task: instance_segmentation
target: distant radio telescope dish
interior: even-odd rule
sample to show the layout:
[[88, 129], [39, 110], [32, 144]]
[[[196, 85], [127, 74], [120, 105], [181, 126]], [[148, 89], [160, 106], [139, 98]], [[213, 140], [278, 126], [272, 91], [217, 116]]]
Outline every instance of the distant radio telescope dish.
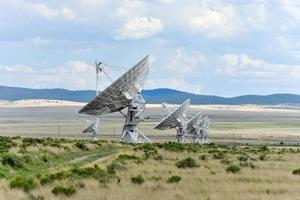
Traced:
[[86, 134], [91, 133], [95, 139], [97, 131], [98, 125], [98, 119], [96, 119], [96, 120], [92, 122], [88, 121], [88, 125], [89, 124], [86, 129], [83, 130], [82, 133], [88, 133]]
[[128, 108], [127, 115], [123, 114], [126, 118], [125, 124], [123, 128], [123, 134], [120, 140], [127, 142], [133, 142], [135, 143], [140, 142], [138, 138], [139, 135], [142, 135], [146, 141], [150, 141], [137, 127], [139, 116], [145, 108], [145, 101], [141, 95], [141, 92], [146, 78], [149, 72], [149, 57], [148, 55], [140, 61], [110, 85], [93, 100], [90, 102], [79, 111], [79, 113], [83, 113], [91, 115], [102, 115], [115, 112], [121, 112], [124, 108]]
[[186, 129], [188, 132], [192, 132], [196, 130], [199, 126], [200, 123], [202, 119], [202, 115], [200, 111], [199, 113], [195, 115], [195, 116], [191, 118], [187, 125]]
[[187, 121], [185, 114], [186, 109], [189, 107], [190, 103], [190, 99], [188, 99], [180, 106], [175, 110], [168, 115], [159, 122], [157, 126], [153, 127], [155, 128], [153, 129], [164, 130], [175, 128], [177, 129], [177, 133], [176, 138], [178, 142], [183, 142], [184, 140], [185, 129]]
[[187, 126], [187, 133], [192, 135], [194, 144], [195, 143], [207, 143], [208, 139], [208, 129], [209, 121], [210, 121], [207, 116], [201, 118], [199, 113], [191, 119]]

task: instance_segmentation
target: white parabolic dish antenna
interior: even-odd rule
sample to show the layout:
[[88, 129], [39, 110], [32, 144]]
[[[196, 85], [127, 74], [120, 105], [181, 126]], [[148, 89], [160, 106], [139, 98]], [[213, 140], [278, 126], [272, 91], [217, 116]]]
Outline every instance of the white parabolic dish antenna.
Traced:
[[179, 142], [183, 142], [184, 131], [187, 121], [185, 114], [186, 109], [189, 107], [190, 103], [190, 99], [188, 99], [180, 106], [175, 110], [172, 112], [167, 116], [161, 120], [158, 125], [154, 127], [154, 129], [163, 130], [171, 129], [173, 128], [177, 128], [177, 141]]
[[198, 129], [200, 124], [202, 120], [202, 115], [200, 111], [198, 114], [197, 114], [188, 122], [186, 130], [189, 132], [187, 133], [191, 133], [197, 130]]
[[130, 101], [137, 97], [140, 92], [141, 92], [144, 82], [149, 71], [149, 56], [147, 56], [144, 58], [133, 67], [124, 74], [110, 85], [99, 95], [80, 110], [79, 113], [84, 113], [92, 115], [101, 115], [110, 113], [117, 112], [127, 107]]
[[149, 57], [148, 55], [140, 61], [110, 85], [93, 100], [90, 102], [79, 111], [79, 113], [83, 113], [91, 115], [102, 115], [106, 114], [120, 111], [127, 107], [128, 109], [126, 120], [123, 130], [122, 140], [128, 142], [138, 142], [137, 139], [139, 131], [137, 128], [138, 118], [137, 114], [142, 113], [140, 109], [144, 109], [145, 105], [145, 101], [140, 94], [142, 90], [145, 80], [149, 72]]

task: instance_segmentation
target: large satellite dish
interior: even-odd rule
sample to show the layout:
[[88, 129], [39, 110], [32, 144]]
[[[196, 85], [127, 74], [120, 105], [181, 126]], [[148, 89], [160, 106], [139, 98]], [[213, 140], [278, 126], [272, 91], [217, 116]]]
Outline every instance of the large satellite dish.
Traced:
[[79, 111], [79, 113], [84, 113], [92, 115], [101, 115], [110, 113], [117, 112], [127, 107], [129, 103], [132, 99], [136, 98], [139, 93], [141, 92], [145, 79], [148, 74], [149, 70], [149, 57], [148, 55], [144, 58], [133, 67], [125, 73], [119, 78], [115, 81], [102, 92], [96, 98], [90, 102]]
[[168, 115], [159, 122], [157, 126], [153, 127], [155, 128], [153, 129], [164, 130], [175, 128], [177, 129], [177, 133], [176, 138], [178, 142], [183, 142], [184, 140], [185, 126], [186, 128], [187, 119], [185, 115], [185, 112], [188, 107], [189, 107], [190, 103], [190, 99], [188, 99], [180, 106], [175, 110]]
[[[148, 55], [140, 61], [110, 85], [93, 100], [90, 102], [79, 111], [79, 113], [83, 113], [91, 115], [102, 115], [115, 112], [120, 112], [126, 117], [125, 126], [124, 124], [123, 130], [122, 141], [129, 142], [139, 142], [138, 138], [139, 134], [143, 136], [146, 141], [150, 141], [137, 127], [139, 116], [145, 108], [145, 101], [140, 94], [146, 78], [148, 74], [149, 70], [149, 57]], [[121, 110], [125, 109], [123, 108], [128, 108], [127, 115], [122, 113]]]

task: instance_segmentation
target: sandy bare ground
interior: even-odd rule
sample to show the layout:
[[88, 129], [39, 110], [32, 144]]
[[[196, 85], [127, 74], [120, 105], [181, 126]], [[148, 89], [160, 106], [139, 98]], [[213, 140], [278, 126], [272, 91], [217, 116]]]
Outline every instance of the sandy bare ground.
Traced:
[[[278, 106], [260, 105], [252, 105], [248, 104], [250, 105], [191, 105], [190, 107], [191, 109], [214, 110], [232, 110], [250, 112], [292, 112], [299, 113], [300, 115], [300, 107], [292, 107], [284, 106], [276, 105]], [[87, 104], [82, 102], [77, 102], [57, 100], [34, 99], [28, 99], [24, 100], [12, 101], [0, 100], [0, 107], [16, 108], [21, 107], [47, 107], [68, 106], [83, 106]], [[147, 104], [147, 108], [151, 108], [149, 109], [156, 108], [158, 109], [162, 108], [162, 104]], [[166, 105], [172, 109], [175, 109], [177, 105], [171, 104]]]
[[[229, 138], [255, 138], [259, 140], [261, 138], [283, 137], [288, 141], [297, 136], [300, 141], [300, 109], [291, 107], [281, 106], [236, 105], [232, 106], [224, 105], [192, 105], [187, 113], [190, 117], [198, 112], [202, 112], [204, 115], [208, 115], [212, 120], [210, 128], [210, 134], [216, 138], [222, 137]], [[87, 125], [86, 120], [95, 120], [94, 116], [83, 115], [78, 113], [85, 103], [41, 100], [24, 100], [14, 102], [0, 101], [0, 135], [11, 136], [19, 135], [22, 136], [45, 137], [60, 137], [83, 138], [88, 138], [91, 136], [80, 133]], [[158, 141], [162, 135], [164, 139], [174, 139], [176, 130], [159, 131], [152, 128], [161, 120], [164, 113], [161, 105], [148, 104], [144, 116], [150, 119], [140, 123], [139, 127], [145, 135]], [[124, 119], [118, 112], [113, 114], [105, 115], [100, 117], [100, 124], [98, 130], [102, 139], [114, 139], [118, 140], [122, 131], [122, 127], [124, 123]], [[176, 105], [169, 105], [170, 109], [174, 109]]]
[[10, 101], [0, 101], [0, 107], [8, 107], [12, 108], [23, 107], [41, 107], [58, 106], [81, 106], [85, 105], [85, 103], [75, 102], [70, 101], [54, 100], [36, 99], [30, 99], [26, 100]]

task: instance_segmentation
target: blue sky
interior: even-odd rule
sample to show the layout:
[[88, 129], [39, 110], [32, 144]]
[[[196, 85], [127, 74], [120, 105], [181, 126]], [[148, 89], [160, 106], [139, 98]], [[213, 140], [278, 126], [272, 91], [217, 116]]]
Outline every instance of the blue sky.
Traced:
[[[34, 0], [12, 0], [8, 1], [0, 1], [0, 85], [40, 88], [95, 89], [95, 77], [93, 64], [96, 59], [121, 68], [107, 67], [107, 71], [114, 79], [148, 53], [151, 57], [151, 69], [145, 88], [172, 88], [202, 94], [210, 94], [226, 96], [231, 96], [247, 94], [300, 93], [300, 2], [296, 0], [252, 0], [247, 1], [239, 0], [148, 0], [46, 0], [42, 1]], [[109, 82], [103, 78], [101, 86], [105, 87]]]

